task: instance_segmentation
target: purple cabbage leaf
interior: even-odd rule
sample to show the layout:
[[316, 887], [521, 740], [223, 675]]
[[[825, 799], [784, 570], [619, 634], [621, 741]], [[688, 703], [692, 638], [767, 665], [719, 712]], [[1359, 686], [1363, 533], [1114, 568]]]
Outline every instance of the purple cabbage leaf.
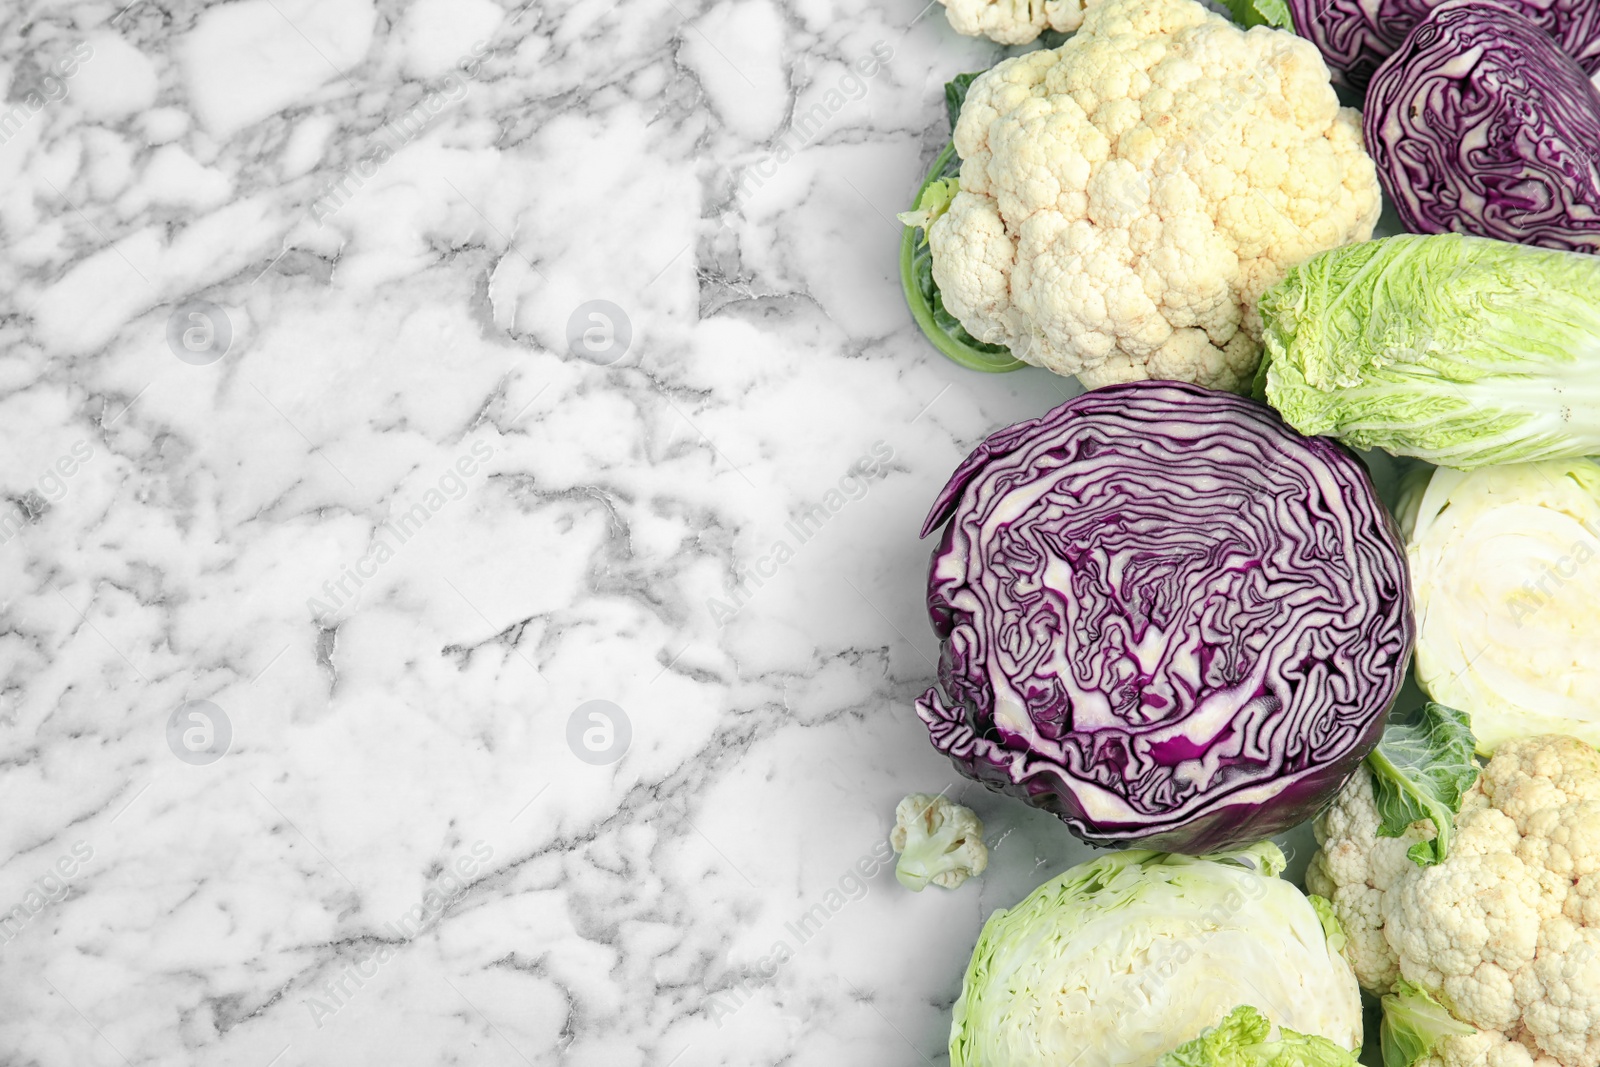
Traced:
[[[1400, 47], [1406, 36], [1441, 4], [1441, 0], [1286, 0], [1297, 32], [1316, 43], [1333, 75], [1334, 82], [1364, 91], [1377, 68]], [[1600, 70], [1600, 5], [1591, 0], [1501, 0], [1505, 7], [1533, 21], [1590, 75]]]

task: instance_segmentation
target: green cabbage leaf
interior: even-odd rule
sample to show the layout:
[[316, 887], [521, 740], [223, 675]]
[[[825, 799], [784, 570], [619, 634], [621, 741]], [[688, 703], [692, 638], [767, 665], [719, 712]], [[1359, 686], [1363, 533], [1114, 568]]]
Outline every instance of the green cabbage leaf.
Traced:
[[1272, 1024], [1268, 1018], [1251, 1005], [1240, 1005], [1220, 1022], [1194, 1039], [1163, 1055], [1155, 1067], [1357, 1067], [1357, 1053], [1323, 1037], [1281, 1028], [1277, 1039], [1271, 1039]]
[[1258, 398], [1265, 398], [1303, 435], [1332, 435], [1359, 449], [1377, 448], [1464, 470], [1508, 462], [1581, 457], [1600, 452], [1600, 257], [1453, 234], [1405, 235], [1344, 246], [1313, 257], [1264, 294], [1258, 306], [1264, 322], [1264, 353], [1256, 384]]

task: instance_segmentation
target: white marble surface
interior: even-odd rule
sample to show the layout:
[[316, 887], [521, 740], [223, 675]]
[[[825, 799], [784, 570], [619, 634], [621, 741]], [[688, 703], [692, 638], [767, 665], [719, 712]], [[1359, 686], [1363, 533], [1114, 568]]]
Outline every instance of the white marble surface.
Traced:
[[[0, 805], [0, 1064], [279, 1064], [942, 1064], [950, 1008], [980, 920], [1085, 853], [1052, 819], [962, 783], [928, 745], [910, 705], [930, 680], [936, 647], [922, 611], [923, 511], [963, 453], [989, 431], [1057, 404], [1074, 387], [1039, 371], [987, 378], [946, 363], [917, 334], [899, 293], [893, 220], [945, 136], [942, 81], [993, 62], [997, 49], [955, 36], [923, 0], [541, 0], [518, 10], [486, 0], [263, 0], [21, 4], [0, 15], [0, 82], [10, 86], [0, 148], [0, 572], [3, 589]], [[957, 892], [905, 893], [884, 868], [857, 888], [851, 868], [882, 846], [899, 796], [948, 786], [987, 819], [991, 872]], [[626, 354], [602, 366], [569, 353], [568, 318], [593, 299], [620, 306], [632, 330]], [[623, 708], [632, 740], [616, 763], [583, 762], [567, 744], [569, 717], [590, 699]], [[167, 723], [190, 700], [212, 701], [232, 732], [220, 760], [178, 759]], [[716, 604], [751, 570], [764, 572], [731, 619]], [[803, 544], [786, 525], [817, 503], [829, 514]], [[803, 943], [790, 928], [819, 903], [827, 920]]]

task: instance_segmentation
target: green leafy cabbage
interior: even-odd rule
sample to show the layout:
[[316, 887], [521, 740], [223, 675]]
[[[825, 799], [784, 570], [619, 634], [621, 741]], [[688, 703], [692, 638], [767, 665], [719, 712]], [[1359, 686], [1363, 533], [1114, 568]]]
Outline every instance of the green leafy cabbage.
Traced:
[[1600, 257], [1451, 234], [1398, 236], [1327, 251], [1294, 269], [1260, 300], [1265, 349], [1256, 388], [1301, 434], [1335, 436], [1359, 448], [1377, 448], [1464, 470], [1504, 462], [1577, 457], [1600, 452]]
[[1163, 1055], [1155, 1067], [1357, 1067], [1356, 1053], [1320, 1036], [1304, 1034], [1282, 1027], [1276, 1040], [1271, 1039], [1272, 1022], [1253, 1006], [1240, 1005], [1220, 1022], [1194, 1039]]
[[1366, 758], [1373, 780], [1375, 802], [1380, 819], [1379, 837], [1400, 837], [1417, 821], [1431, 821], [1437, 833], [1433, 840], [1417, 842], [1408, 851], [1408, 856], [1421, 867], [1436, 864], [1447, 857], [1462, 799], [1481, 773], [1473, 755], [1476, 745], [1467, 714], [1430, 701], [1405, 721], [1389, 723], [1377, 748]]
[[1380, 1045], [1384, 1067], [1411, 1067], [1420, 1060], [1435, 1054], [1445, 1039], [1454, 1036], [1470, 1036], [1477, 1032], [1476, 1028], [1453, 1017], [1445, 1007], [1424, 989], [1401, 979], [1395, 993], [1382, 997], [1383, 1018], [1380, 1027]]
[[[1244, 1004], [1294, 1033], [1319, 1035], [1341, 1050], [1360, 1046], [1362, 1031], [1360, 993], [1346, 960], [1330, 943], [1316, 907], [1280, 874], [1286, 860], [1276, 845], [1267, 841], [1241, 850], [1202, 858], [1129, 849], [1072, 868], [1038, 888], [1013, 909], [996, 911], [983, 927], [953, 1013], [950, 1052], [951, 1067], [1096, 1067], [1157, 1062]], [[1213, 1050], [1229, 1044], [1226, 1034], [1212, 1038]], [[1248, 1019], [1229, 1024], [1240, 1034]]]

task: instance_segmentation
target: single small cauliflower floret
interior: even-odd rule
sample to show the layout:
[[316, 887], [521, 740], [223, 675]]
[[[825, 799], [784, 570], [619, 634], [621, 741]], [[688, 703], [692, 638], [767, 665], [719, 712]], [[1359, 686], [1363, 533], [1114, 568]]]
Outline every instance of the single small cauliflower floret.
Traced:
[[890, 844], [900, 857], [896, 867], [896, 875], [901, 884], [914, 891], [920, 891], [930, 883], [949, 889], [957, 887], [971, 876], [981, 874], [987, 866], [988, 852], [982, 840], [983, 826], [976, 813], [941, 796], [913, 793], [900, 801], [896, 810], [896, 825], [890, 835]]
[[[1502, 743], [1462, 802], [1449, 854], [1437, 865], [1390, 868], [1387, 851], [1405, 839], [1378, 839], [1370, 774], [1359, 773], [1317, 825], [1321, 848], [1307, 877], [1311, 889], [1329, 898], [1351, 941], [1346, 949], [1364, 986], [1387, 993], [1399, 977], [1444, 1004], [1454, 1018], [1479, 1029], [1477, 1034], [1447, 1037], [1417, 1063], [1423, 1067], [1597, 1067], [1600, 1063], [1600, 752], [1572, 736], [1546, 735]], [[1379, 966], [1370, 936], [1375, 915], [1394, 964]], [[1369, 938], [1358, 946], [1358, 930]]]
[[1259, 26], [1247, 32], [1192, 0], [1099, 0], [1086, 8], [1079, 31], [1062, 46], [1005, 60], [972, 83], [953, 135], [961, 159], [960, 190], [928, 231], [933, 275], [948, 309], [976, 340], [1008, 346], [1018, 359], [1079, 378], [1090, 387], [1151, 378], [1176, 379], [1235, 392], [1249, 386], [1259, 361], [1261, 329], [1256, 300], [1292, 268], [1322, 250], [1370, 237], [1382, 205], [1375, 170], [1360, 141], [1358, 112], [1340, 107], [1316, 46], [1290, 33]]
[[986, 37], [1000, 44], [1018, 45], [1030, 43], [1047, 29], [1065, 33], [1076, 30], [1083, 20], [1083, 8], [1096, 0], [939, 0], [945, 5], [948, 22], [956, 32], [964, 35]]

